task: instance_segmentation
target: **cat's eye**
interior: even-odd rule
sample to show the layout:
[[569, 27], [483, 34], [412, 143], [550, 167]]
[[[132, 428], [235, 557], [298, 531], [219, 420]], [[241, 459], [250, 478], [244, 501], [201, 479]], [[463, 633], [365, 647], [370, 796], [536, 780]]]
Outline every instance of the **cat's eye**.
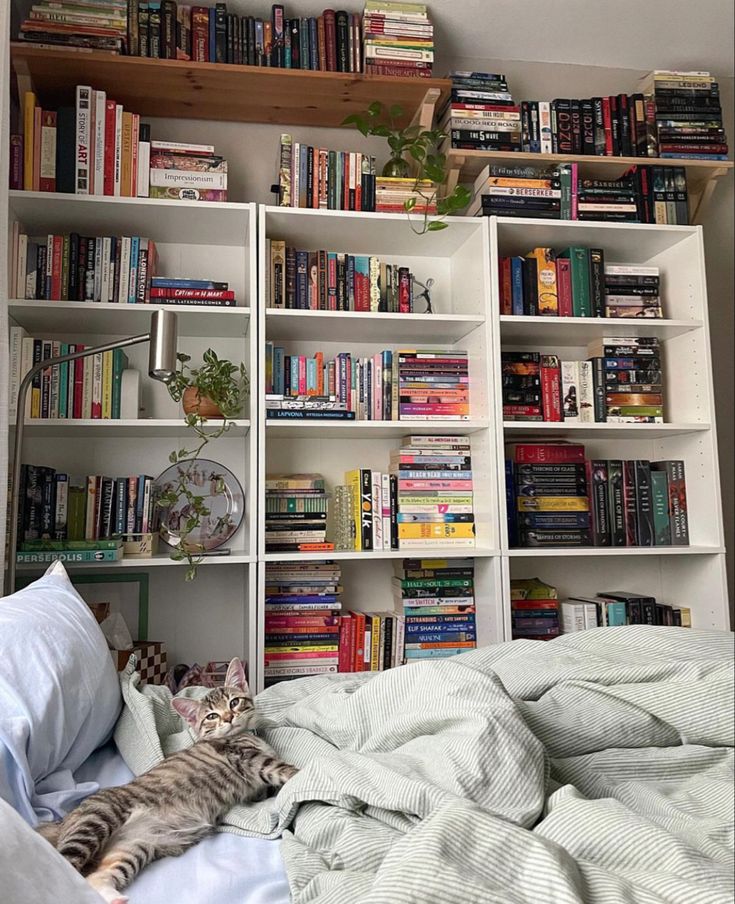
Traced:
[[230, 709], [234, 709], [238, 706], [239, 706], [243, 699], [239, 698], [235, 698], [230, 701]]
[[214, 712], [210, 712], [204, 719], [208, 720], [212, 721], [220, 718], [218, 714]]

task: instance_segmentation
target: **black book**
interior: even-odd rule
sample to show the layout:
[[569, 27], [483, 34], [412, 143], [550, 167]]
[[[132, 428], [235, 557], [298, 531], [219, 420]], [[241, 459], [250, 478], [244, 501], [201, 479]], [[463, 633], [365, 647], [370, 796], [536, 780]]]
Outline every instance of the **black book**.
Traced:
[[588, 479], [592, 517], [593, 542], [595, 546], [607, 547], [611, 545], [610, 500], [610, 492], [608, 476], [608, 462], [604, 460], [591, 460], [589, 464], [589, 481]]
[[574, 135], [572, 114], [573, 106], [573, 101], [569, 99], [557, 99], [553, 101], [556, 117], [556, 127], [554, 131], [556, 135], [556, 147], [554, 151], [561, 154], [571, 154], [575, 153], [574, 146]]
[[54, 539], [55, 531], [56, 489], [55, 470], [53, 469], [44, 467], [39, 469], [40, 473], [41, 487], [40, 528], [40, 539]]
[[606, 152], [606, 144], [604, 124], [603, 103], [601, 96], [592, 98], [594, 125], [594, 155], [605, 156]]
[[635, 462], [632, 460], [623, 460], [624, 509], [626, 546], [637, 546], [637, 499], [635, 475]]
[[590, 248], [590, 282], [591, 296], [592, 316], [599, 317], [605, 317], [604, 253], [602, 248]]
[[628, 96], [624, 94], [617, 95], [620, 144], [620, 152], [621, 156], [632, 156], [629, 111], [629, 101]]
[[523, 258], [523, 300], [524, 314], [530, 316], [538, 316], [537, 262], [535, 258]]
[[638, 546], [654, 546], [655, 531], [653, 517], [653, 503], [650, 462], [645, 460], [635, 460], [633, 463], [634, 467], [636, 506], [636, 537]]
[[541, 149], [540, 120], [539, 119], [539, 101], [529, 101], [530, 146], [530, 151], [536, 153], [540, 153]]
[[575, 99], [571, 101], [571, 119], [572, 137], [573, 153], [582, 155], [583, 151], [583, 138], [582, 115], [582, 101]]
[[177, 38], [176, 34], [177, 16], [177, 8], [175, 0], [162, 0], [161, 5], [161, 27], [160, 56], [164, 59], [176, 59]]
[[75, 193], [75, 183], [76, 111], [74, 107], [60, 107], [57, 112], [56, 125], [56, 192]]
[[220, 63], [227, 63], [227, 19], [226, 4], [218, 2], [215, 6], [215, 62]]
[[347, 72], [350, 70], [349, 59], [349, 19], [347, 11], [337, 11], [335, 15], [336, 31], [337, 71], [342, 72]]
[[160, 6], [151, 6], [149, 9], [149, 56], [152, 58], [162, 58], [162, 31], [161, 27], [162, 19], [162, 11]]
[[612, 144], [612, 156], [621, 156], [620, 128], [618, 96], [609, 96], [611, 120]]
[[580, 102], [581, 106], [581, 128], [582, 146], [581, 153], [585, 155], [595, 155], [595, 111], [593, 99], [584, 99]]
[[623, 476], [623, 462], [619, 460], [607, 460], [607, 472], [609, 499], [608, 507], [611, 545], [617, 547], [626, 546], [625, 522], [625, 506]]
[[593, 367], [594, 407], [594, 414], [595, 422], [606, 422], [607, 416], [606, 396], [607, 392], [606, 385], [606, 371], [604, 358], [596, 357], [591, 359]]
[[69, 244], [69, 275], [68, 298], [73, 301], [78, 300], [78, 295], [79, 287], [78, 283], [79, 269], [79, 235], [71, 232]]
[[225, 18], [226, 38], [226, 63], [231, 64], [235, 64], [235, 25], [236, 17], [232, 14], [227, 14]]
[[138, 54], [141, 57], [150, 57], [149, 28], [149, 10], [147, 4], [141, 4], [138, 9], [138, 37], [139, 41]]

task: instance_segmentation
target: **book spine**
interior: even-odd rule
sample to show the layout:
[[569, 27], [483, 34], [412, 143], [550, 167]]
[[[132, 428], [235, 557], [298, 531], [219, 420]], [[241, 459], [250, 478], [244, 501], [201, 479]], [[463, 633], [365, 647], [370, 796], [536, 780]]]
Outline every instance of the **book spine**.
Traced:
[[92, 89], [87, 86], [77, 86], [76, 93], [76, 143], [75, 166], [75, 194], [90, 194], [90, 159], [91, 137], [91, 115]]

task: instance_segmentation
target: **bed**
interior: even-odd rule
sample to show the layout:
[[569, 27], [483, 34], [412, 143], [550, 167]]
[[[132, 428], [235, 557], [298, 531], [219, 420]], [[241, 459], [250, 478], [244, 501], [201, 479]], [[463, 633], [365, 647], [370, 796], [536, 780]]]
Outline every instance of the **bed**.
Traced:
[[[323, 904], [485, 904], [491, 902], [590, 904], [731, 904], [733, 896], [733, 637], [725, 632], [632, 626], [583, 632], [546, 643], [518, 641], [473, 651], [443, 662], [424, 662], [374, 675], [342, 675], [287, 682], [267, 690], [257, 699], [265, 739], [302, 770], [274, 798], [230, 811], [219, 834], [179, 858], [151, 865], [130, 888], [131, 902], [211, 902]], [[37, 671], [58, 696], [60, 682], [88, 688], [65, 707], [62, 719], [47, 706], [41, 715], [25, 699], [15, 703], [15, 740], [40, 737], [41, 756], [32, 744], [16, 745], [0, 710], [0, 763], [16, 762], [0, 774], [0, 793], [31, 825], [41, 816], [65, 810], [96, 786], [126, 781], [192, 740], [171, 709], [167, 690], [141, 684], [131, 665], [123, 671], [102, 712], [94, 712], [109, 676], [102, 659], [92, 659], [95, 631], [64, 574], [55, 573], [30, 594], [0, 600], [0, 658], [22, 642], [10, 629], [23, 619], [24, 659], [43, 656], [35, 633], [46, 630], [51, 591], [56, 613], [78, 621], [64, 660], [51, 665], [38, 659]], [[56, 758], [52, 764], [44, 737], [50, 712], [54, 733], [71, 731], [74, 738], [55, 738]], [[69, 882], [53, 850], [34, 851]], [[8, 685], [0, 672], [0, 706], [7, 709]], [[34, 891], [34, 896], [9, 899], [43, 904], [48, 900]], [[14, 870], [0, 851], [0, 873]], [[85, 675], [73, 673], [83, 660]], [[27, 621], [37, 605], [38, 619]]]

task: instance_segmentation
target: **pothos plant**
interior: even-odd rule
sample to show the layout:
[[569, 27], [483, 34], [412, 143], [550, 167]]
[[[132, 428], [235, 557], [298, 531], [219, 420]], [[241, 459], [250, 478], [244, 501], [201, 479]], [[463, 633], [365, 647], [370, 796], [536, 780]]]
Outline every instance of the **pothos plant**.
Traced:
[[[381, 175], [406, 178], [412, 175], [414, 179], [413, 196], [404, 201], [404, 208], [409, 217], [409, 222], [416, 235], [448, 228], [448, 224], [444, 220], [447, 216], [460, 211], [469, 204], [471, 197], [468, 189], [459, 185], [446, 195], [439, 196], [441, 188], [448, 180], [447, 157], [437, 149], [449, 136], [440, 129], [426, 130], [415, 124], [400, 129], [396, 124], [405, 114], [400, 104], [387, 107], [376, 101], [363, 113], [350, 114], [343, 121], [343, 125], [353, 125], [365, 136], [375, 136], [385, 138], [392, 153]], [[416, 210], [419, 199], [424, 202], [420, 205], [424, 217], [417, 228], [410, 214]], [[437, 218], [430, 218], [427, 210], [436, 201]]]
[[[185, 580], [192, 581], [203, 558], [204, 546], [188, 538], [212, 512], [205, 503], [207, 497], [192, 491], [191, 472], [205, 447], [228, 432], [234, 425], [232, 420], [243, 412], [249, 390], [249, 379], [243, 363], [236, 365], [225, 359], [220, 359], [210, 347], [203, 355], [203, 362], [200, 367], [190, 368], [191, 355], [177, 353], [177, 370], [167, 386], [171, 398], [177, 402], [184, 402], [186, 426], [196, 435], [198, 444], [190, 449], [184, 448], [170, 452], [169, 461], [173, 464], [187, 463], [185, 467], [178, 468], [175, 481], [157, 499], [158, 507], [172, 511], [179, 507], [186, 510], [186, 518], [179, 530], [179, 546], [170, 556], [175, 560], [189, 562]], [[226, 526], [227, 516], [214, 523], [212, 530], [216, 532]], [[211, 416], [222, 417], [222, 423], [212, 429]], [[224, 486], [220, 478], [213, 489], [215, 493], [223, 492]]]

